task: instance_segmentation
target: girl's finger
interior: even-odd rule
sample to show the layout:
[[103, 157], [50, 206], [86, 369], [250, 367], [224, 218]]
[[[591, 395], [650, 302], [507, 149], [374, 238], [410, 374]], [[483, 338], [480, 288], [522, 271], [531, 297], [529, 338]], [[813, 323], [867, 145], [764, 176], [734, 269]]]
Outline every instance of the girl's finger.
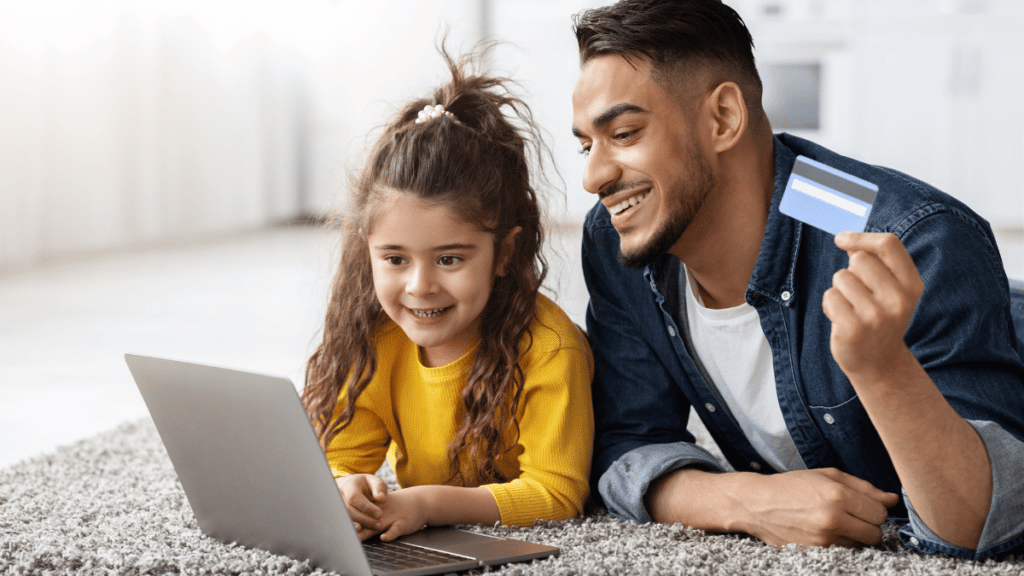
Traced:
[[402, 527], [401, 522], [395, 522], [383, 533], [381, 535], [381, 540], [387, 542], [395, 539], [405, 534]]
[[349, 514], [354, 523], [360, 527], [360, 529], [381, 529], [380, 521], [361, 512], [360, 511], [349, 508]]
[[384, 502], [387, 496], [388, 490], [386, 483], [380, 478], [376, 476], [371, 476], [369, 482], [372, 497], [378, 502]]

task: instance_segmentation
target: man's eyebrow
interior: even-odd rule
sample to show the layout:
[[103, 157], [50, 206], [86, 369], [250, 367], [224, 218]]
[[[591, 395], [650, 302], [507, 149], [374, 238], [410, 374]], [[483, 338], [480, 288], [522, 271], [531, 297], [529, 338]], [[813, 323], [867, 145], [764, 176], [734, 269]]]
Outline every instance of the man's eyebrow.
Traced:
[[[625, 103], [621, 103], [613, 106], [595, 118], [592, 123], [595, 130], [601, 130], [619, 116], [629, 113], [642, 113], [648, 111], [641, 107], [633, 104]], [[572, 131], [573, 135], [578, 138], [584, 137], [581, 131], [573, 124]]]

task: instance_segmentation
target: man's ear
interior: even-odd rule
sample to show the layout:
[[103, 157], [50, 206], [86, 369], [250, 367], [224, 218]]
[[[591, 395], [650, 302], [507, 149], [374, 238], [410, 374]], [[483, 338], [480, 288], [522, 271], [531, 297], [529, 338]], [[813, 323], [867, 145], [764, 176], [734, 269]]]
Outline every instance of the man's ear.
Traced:
[[713, 149], [716, 153], [728, 151], [734, 147], [746, 131], [749, 120], [744, 98], [740, 88], [735, 82], [723, 82], [714, 89], [707, 97], [705, 101], [710, 113], [708, 117], [712, 124], [712, 132], [711, 136]]
[[523, 231], [522, 226], [516, 226], [509, 232], [501, 242], [500, 253], [495, 272], [497, 276], [505, 276], [508, 271], [507, 269], [515, 250], [519, 234]]

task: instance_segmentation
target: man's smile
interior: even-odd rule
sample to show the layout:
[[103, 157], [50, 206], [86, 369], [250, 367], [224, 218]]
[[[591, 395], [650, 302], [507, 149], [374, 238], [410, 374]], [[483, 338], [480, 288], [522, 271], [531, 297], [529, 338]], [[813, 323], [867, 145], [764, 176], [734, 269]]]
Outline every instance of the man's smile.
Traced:
[[631, 208], [636, 206], [645, 200], [649, 193], [649, 189], [629, 197], [611, 206], [606, 206], [611, 214], [614, 216], [622, 213]]

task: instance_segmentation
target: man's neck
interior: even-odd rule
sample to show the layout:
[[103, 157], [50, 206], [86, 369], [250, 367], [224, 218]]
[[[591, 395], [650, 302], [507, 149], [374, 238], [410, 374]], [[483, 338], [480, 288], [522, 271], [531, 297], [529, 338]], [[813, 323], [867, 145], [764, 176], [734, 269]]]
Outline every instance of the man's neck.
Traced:
[[769, 132], [767, 145], [758, 150], [749, 150], [733, 164], [747, 169], [731, 170], [726, 173], [714, 193], [715, 197], [691, 224], [669, 252], [684, 262], [695, 280], [702, 299], [708, 308], [730, 308], [744, 303], [747, 288], [761, 248], [774, 185], [774, 145]]

